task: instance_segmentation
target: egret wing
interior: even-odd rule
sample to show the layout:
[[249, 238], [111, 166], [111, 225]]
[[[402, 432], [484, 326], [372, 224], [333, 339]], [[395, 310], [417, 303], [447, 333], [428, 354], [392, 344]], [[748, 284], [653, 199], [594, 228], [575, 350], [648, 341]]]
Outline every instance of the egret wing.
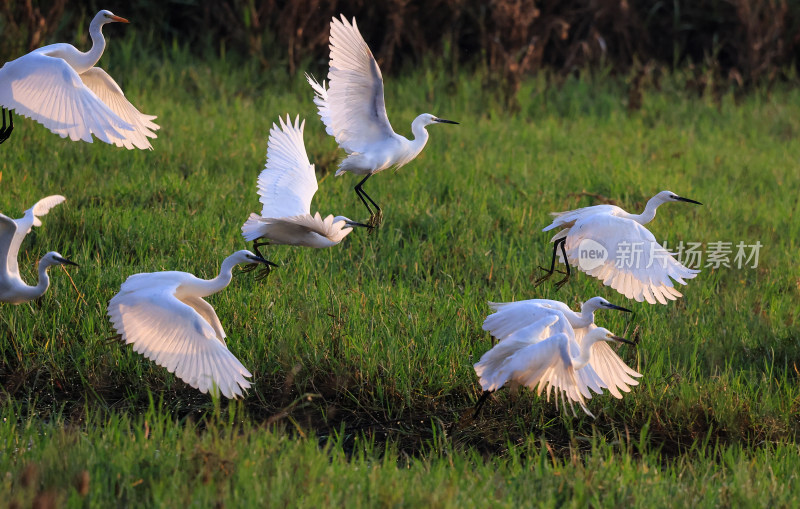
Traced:
[[[0, 228], [0, 246], [5, 246], [5, 253], [0, 253], [0, 267], [5, 266], [9, 274], [19, 275], [18, 262], [18, 255], [22, 242], [33, 226], [41, 226], [41, 222], [37, 216], [47, 215], [51, 208], [64, 202], [66, 198], [60, 195], [52, 195], [41, 199], [24, 213], [22, 218], [14, 220], [1, 214], [4, 219], [0, 220], [3, 224]], [[0, 252], [4, 249], [0, 247]], [[2, 257], [5, 261], [4, 265]]]
[[62, 59], [41, 53], [33, 52], [5, 64], [0, 70], [0, 105], [8, 109], [13, 109], [19, 114], [35, 120], [62, 137], [69, 136], [72, 141], [82, 140], [91, 143], [93, 134], [99, 139], [107, 143], [115, 143], [111, 140], [125, 137], [124, 132], [134, 130], [133, 126], [115, 113], [88, 88], [71, 66]]
[[[557, 212], [550, 213], [554, 218], [551, 224], [542, 229], [543, 232], [551, 230], [555, 228], [562, 227], [568, 228], [575, 224], [578, 220], [595, 215], [602, 214], [606, 214], [615, 215], [624, 211], [618, 207], [613, 205], [597, 205], [595, 206], [585, 207], [569, 211]], [[567, 234], [563, 230], [555, 235], [551, 241], [557, 240]]]
[[[135, 291], [127, 291], [125, 282], [119, 293], [112, 298], [108, 306], [108, 314], [114, 327], [127, 344], [132, 344], [134, 350], [167, 369], [190, 385], [205, 393], [217, 387], [224, 396], [230, 398], [241, 396], [251, 383], [244, 378], [252, 376], [224, 345], [224, 333], [212, 307], [199, 298], [187, 299], [188, 303], [176, 299], [175, 293], [179, 285], [178, 281], [166, 282], [155, 273], [135, 280]], [[149, 287], [140, 283], [147, 279], [153, 280]]]
[[[622, 392], [630, 392], [630, 386], [637, 386], [639, 382], [631, 377], [641, 377], [642, 375], [628, 366], [616, 353], [606, 341], [598, 341], [591, 346], [590, 359], [588, 364], [576, 372], [576, 376], [599, 394], [603, 391], [593, 388], [593, 380], [600, 380], [600, 387], [607, 388], [612, 395], [618, 399], [622, 398]], [[583, 340], [588, 332], [596, 328], [596, 325], [592, 324], [587, 327], [574, 329], [577, 343], [583, 347]]]
[[274, 123], [271, 129], [268, 143], [266, 164], [258, 178], [258, 193], [263, 207], [261, 215], [265, 218], [278, 218], [310, 214], [311, 201], [318, 188], [314, 167], [309, 161], [303, 139], [304, 121], [300, 124], [298, 115], [293, 125], [287, 115], [286, 123], [281, 117], [279, 129]]
[[[326, 110], [330, 122], [327, 126], [339, 145], [348, 153], [365, 152], [370, 145], [396, 136], [387, 117], [384, 99], [384, 90], [381, 72], [375, 59], [359, 31], [354, 18], [351, 25], [342, 14], [341, 20], [334, 18], [331, 23], [330, 42], [330, 56]], [[324, 122], [326, 117], [322, 114], [324, 107], [319, 107]]]
[[483, 330], [490, 332], [497, 340], [502, 340], [511, 334], [538, 321], [547, 316], [553, 315], [557, 311], [569, 310], [568, 306], [560, 302], [543, 299], [531, 299], [527, 300], [505, 303], [499, 303], [489, 302], [489, 306], [495, 311], [486, 318], [483, 324]]
[[153, 150], [148, 138], [157, 138], [155, 131], [161, 127], [151, 121], [158, 117], [142, 113], [128, 101], [120, 87], [102, 68], [93, 67], [79, 76], [85, 85], [107, 106], [122, 119], [133, 127], [132, 131], [125, 130], [121, 132], [122, 136], [118, 138], [109, 132], [109, 138], [114, 145], [131, 149], [136, 148]]
[[[674, 300], [683, 295], [674, 286], [672, 279], [684, 285], [686, 279], [694, 278], [700, 271], [686, 268], [658, 243], [652, 233], [636, 221], [608, 214], [601, 214], [580, 219], [570, 228], [566, 238], [565, 248], [569, 262], [588, 274], [602, 280], [606, 286], [610, 286], [627, 297], [640, 302], [644, 300], [652, 304], [659, 302], [666, 305], [667, 300]], [[588, 266], [580, 264], [581, 243], [587, 239], [603, 246], [608, 252], [604, 261]]]
[[533, 323], [518, 329], [485, 353], [474, 367], [480, 383], [484, 390], [493, 391], [502, 387], [512, 378], [514, 371], [508, 367], [516, 353], [528, 346], [536, 343], [547, 337], [551, 327], [555, 325], [564, 315], [548, 314]]

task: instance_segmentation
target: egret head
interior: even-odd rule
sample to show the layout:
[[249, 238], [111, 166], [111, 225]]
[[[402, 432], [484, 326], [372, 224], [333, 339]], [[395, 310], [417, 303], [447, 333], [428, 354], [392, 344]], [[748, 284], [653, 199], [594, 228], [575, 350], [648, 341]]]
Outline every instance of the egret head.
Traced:
[[113, 22], [117, 22], [130, 23], [127, 19], [114, 15], [113, 13], [107, 10], [100, 10], [94, 18], [92, 22], [93, 24], [96, 23], [102, 25]]
[[632, 345], [636, 344], [634, 342], [619, 336], [614, 335], [612, 332], [607, 329], [600, 327], [591, 330], [587, 335], [585, 341], [588, 341], [590, 344], [599, 341], [611, 341], [620, 342]]
[[420, 122], [423, 127], [429, 125], [437, 123], [460, 124], [457, 122], [440, 118], [428, 113], [425, 113], [418, 116], [415, 122]]
[[226, 260], [227, 263], [229, 259], [234, 265], [241, 264], [247, 264], [242, 268], [242, 272], [250, 272], [255, 270], [261, 265], [266, 265], [256, 276], [256, 280], [260, 280], [266, 278], [269, 274], [271, 270], [271, 267], [277, 267], [278, 265], [265, 259], [262, 256], [255, 254], [248, 250], [240, 250], [229, 256]]
[[70, 265], [77, 266], [79, 265], [61, 256], [58, 252], [53, 251], [45, 254], [40, 261], [40, 266], [47, 267], [57, 265]]
[[589, 312], [593, 312], [598, 309], [610, 309], [622, 311], [627, 312], [633, 312], [626, 308], [612, 304], [605, 299], [599, 296], [590, 299], [585, 302], [582, 306], [582, 313]]
[[658, 199], [660, 203], [672, 202], [677, 201], [685, 202], [694, 204], [703, 205], [700, 202], [679, 196], [674, 193], [670, 191], [662, 191], [654, 197]]

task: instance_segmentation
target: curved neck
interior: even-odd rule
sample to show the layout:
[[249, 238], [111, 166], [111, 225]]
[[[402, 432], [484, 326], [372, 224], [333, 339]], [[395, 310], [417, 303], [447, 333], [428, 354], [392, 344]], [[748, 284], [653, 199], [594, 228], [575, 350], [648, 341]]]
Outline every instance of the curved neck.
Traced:
[[24, 292], [27, 300], [31, 300], [39, 298], [46, 292], [49, 287], [50, 281], [47, 271], [52, 264], [44, 263], [40, 261], [38, 267], [38, 281], [36, 286], [28, 287]]
[[590, 360], [592, 347], [596, 342], [606, 340], [602, 337], [594, 337], [590, 334], [585, 337], [580, 346], [580, 351], [578, 355], [571, 358], [573, 369], [578, 370], [582, 368], [588, 364]]
[[659, 206], [664, 202], [657, 197], [652, 197], [647, 203], [644, 211], [642, 214], [634, 215], [633, 214], [629, 215], [629, 218], [643, 225], [653, 220], [656, 215], [656, 211]]
[[419, 115], [412, 123], [412, 134], [414, 135], [414, 139], [410, 140], [410, 144], [413, 149], [415, 156], [419, 154], [427, 143], [429, 136], [429, 134], [425, 128], [424, 117]]
[[71, 62], [72, 66], [79, 75], [94, 67], [101, 57], [105, 48], [105, 40], [102, 31], [103, 23], [98, 19], [94, 19], [90, 25], [89, 31], [92, 42], [92, 48], [87, 52], [79, 52], [80, 56], [73, 62]]
[[572, 315], [567, 317], [569, 321], [573, 328], [582, 328], [587, 327], [594, 322], [594, 309], [590, 309], [584, 304], [581, 309], [581, 313], [571, 311]]
[[233, 268], [238, 262], [234, 261], [231, 255], [222, 262], [219, 274], [214, 278], [209, 280], [199, 279], [191, 286], [195, 286], [197, 291], [196, 296], [203, 297], [216, 293], [228, 286], [232, 278], [232, 272]]

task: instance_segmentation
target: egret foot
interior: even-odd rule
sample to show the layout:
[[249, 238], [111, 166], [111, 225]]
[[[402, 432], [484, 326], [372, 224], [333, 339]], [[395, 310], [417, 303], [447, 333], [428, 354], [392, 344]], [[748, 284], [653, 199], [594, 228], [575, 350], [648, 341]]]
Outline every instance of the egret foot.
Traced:
[[568, 273], [567, 272], [566, 276], [555, 284], [555, 290], [557, 291], [568, 282], [570, 278], [570, 274]]
[[[242, 267], [241, 270], [242, 273], [248, 273], [254, 271], [259, 268], [263, 266], [262, 270], [259, 271], [255, 277], [256, 281], [260, 281], [266, 279], [269, 275], [273, 267], [278, 267], [278, 265], [268, 260], [266, 264], [254, 263], [248, 264]], [[262, 259], [264, 257], [259, 254]]]

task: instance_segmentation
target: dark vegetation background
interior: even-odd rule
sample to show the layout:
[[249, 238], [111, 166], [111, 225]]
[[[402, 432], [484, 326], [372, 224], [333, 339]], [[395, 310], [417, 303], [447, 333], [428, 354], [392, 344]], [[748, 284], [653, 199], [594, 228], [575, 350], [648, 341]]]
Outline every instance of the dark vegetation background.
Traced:
[[102, 7], [132, 20], [131, 29], [140, 31], [148, 40], [188, 47], [199, 56], [220, 55], [243, 62], [256, 61], [264, 68], [282, 67], [292, 75], [302, 69], [323, 70], [327, 59], [328, 22], [341, 12], [360, 21], [359, 27], [386, 74], [431, 58], [442, 59], [454, 69], [464, 66], [486, 71], [486, 87], [495, 90], [511, 104], [523, 76], [544, 72], [551, 73], [554, 82], [577, 70], [598, 70], [626, 78], [631, 85], [631, 107], [636, 108], [638, 89], [646, 81], [658, 85], [659, 75], [679, 67], [693, 73], [686, 85], [701, 94], [710, 86], [715, 94], [733, 88], [737, 93], [780, 80], [796, 79], [800, 41], [800, 2], [783, 0], [387, 0], [299, 0], [289, 1], [223, 0], [211, 2], [187, 0], [93, 1], [80, 2], [0, 0], [0, 61], [7, 61], [44, 44], [66, 40], [88, 46], [87, 24]]

